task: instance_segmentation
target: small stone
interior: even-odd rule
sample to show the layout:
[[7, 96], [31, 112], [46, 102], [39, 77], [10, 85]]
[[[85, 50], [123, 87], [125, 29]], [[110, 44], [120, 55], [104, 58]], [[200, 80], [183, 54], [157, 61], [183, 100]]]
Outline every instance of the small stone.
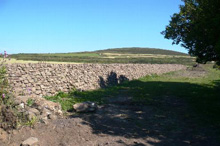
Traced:
[[27, 140], [23, 141], [21, 145], [24, 146], [32, 146], [38, 143], [38, 138], [32, 137], [28, 138]]
[[38, 96], [41, 92], [41, 90], [36, 90], [35, 94], [36, 93]]
[[46, 87], [44, 85], [40, 85], [41, 89], [44, 89]]
[[25, 104], [24, 103], [20, 103], [22, 104], [19, 104], [19, 107], [23, 109], [24, 109]]
[[27, 84], [30, 82], [27, 80], [25, 80], [24, 83]]
[[36, 90], [36, 88], [34, 86], [32, 89], [32, 92], [35, 92]]

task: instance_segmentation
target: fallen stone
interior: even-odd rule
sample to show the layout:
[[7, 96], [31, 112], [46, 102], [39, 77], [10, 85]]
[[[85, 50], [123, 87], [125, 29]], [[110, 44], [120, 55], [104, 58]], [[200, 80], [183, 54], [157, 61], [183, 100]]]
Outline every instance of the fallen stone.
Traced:
[[74, 104], [73, 107], [76, 112], [92, 112], [96, 111], [97, 107], [96, 103], [87, 101], [88, 102], [78, 103]]
[[38, 143], [38, 138], [32, 137], [29, 138], [22, 142], [21, 146], [33, 146]]

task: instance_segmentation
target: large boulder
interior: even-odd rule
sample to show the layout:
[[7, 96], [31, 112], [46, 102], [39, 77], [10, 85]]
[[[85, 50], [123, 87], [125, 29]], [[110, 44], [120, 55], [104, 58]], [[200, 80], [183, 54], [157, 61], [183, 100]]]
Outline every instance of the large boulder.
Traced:
[[76, 112], [92, 112], [96, 111], [97, 107], [96, 103], [88, 101], [87, 102], [79, 103], [74, 104], [73, 107]]

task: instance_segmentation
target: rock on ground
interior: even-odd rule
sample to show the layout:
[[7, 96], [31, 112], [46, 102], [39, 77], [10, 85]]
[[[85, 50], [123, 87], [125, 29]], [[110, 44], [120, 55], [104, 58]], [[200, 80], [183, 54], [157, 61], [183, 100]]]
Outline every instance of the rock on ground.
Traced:
[[37, 144], [38, 142], [38, 138], [32, 137], [29, 138], [24, 141], [23, 141], [21, 145], [24, 146], [33, 146]]
[[97, 108], [97, 107], [96, 103], [92, 102], [87, 101], [89, 102], [78, 103], [73, 105], [74, 110], [77, 112], [94, 112]]

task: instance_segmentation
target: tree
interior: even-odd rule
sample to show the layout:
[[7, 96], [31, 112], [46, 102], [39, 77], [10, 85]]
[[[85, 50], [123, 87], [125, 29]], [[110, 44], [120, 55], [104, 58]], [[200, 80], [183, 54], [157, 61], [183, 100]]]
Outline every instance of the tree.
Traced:
[[169, 24], [166, 28], [162, 33], [166, 39], [172, 39], [174, 44], [180, 44], [184, 47], [189, 50], [188, 51], [191, 56], [197, 56], [197, 62], [201, 63], [205, 63], [208, 61], [217, 61], [217, 63], [220, 63], [220, 0], [182, 0], [184, 3], [184, 5], [180, 5], [180, 13], [174, 13], [170, 20]]

